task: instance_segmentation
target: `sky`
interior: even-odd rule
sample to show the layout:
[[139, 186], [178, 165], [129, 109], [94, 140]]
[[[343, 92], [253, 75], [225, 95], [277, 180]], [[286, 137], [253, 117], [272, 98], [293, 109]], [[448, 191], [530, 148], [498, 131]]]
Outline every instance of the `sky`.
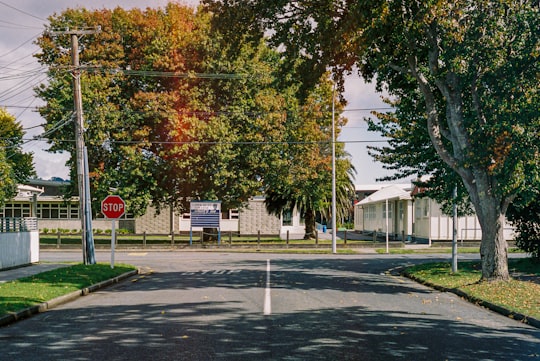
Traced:
[[[34, 109], [44, 103], [35, 97], [32, 89], [47, 80], [44, 71], [33, 56], [40, 49], [33, 43], [41, 34], [47, 21], [47, 17], [68, 8], [84, 7], [88, 9], [114, 8], [118, 6], [128, 8], [164, 7], [169, 0], [106, 0], [99, 1], [91, 0], [86, 1], [62, 0], [0, 0], [0, 107], [6, 108], [22, 125], [26, 132], [25, 139], [29, 140], [43, 133], [43, 129], [40, 125], [46, 122]], [[343, 115], [350, 120], [343, 129], [338, 141], [345, 142], [345, 149], [350, 155], [357, 172], [355, 184], [374, 184], [377, 179], [391, 174], [369, 156], [366, 149], [366, 145], [383, 145], [383, 139], [377, 134], [367, 131], [367, 125], [363, 119], [368, 116], [370, 110], [387, 106], [381, 101], [381, 95], [376, 93], [373, 84], [367, 84], [355, 73], [346, 78], [344, 97], [347, 99], [348, 105]], [[32, 140], [25, 143], [24, 151], [33, 153], [36, 172], [39, 178], [46, 179], [57, 177], [68, 179], [69, 173], [65, 164], [69, 156], [64, 153], [51, 153], [46, 151], [48, 144], [44, 141]], [[185, 0], [177, 2], [197, 6], [198, 0]]]

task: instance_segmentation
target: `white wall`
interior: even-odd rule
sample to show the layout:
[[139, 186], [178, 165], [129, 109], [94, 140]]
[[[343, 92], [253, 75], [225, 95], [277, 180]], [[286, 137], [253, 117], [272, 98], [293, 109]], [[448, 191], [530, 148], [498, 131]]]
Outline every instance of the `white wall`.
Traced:
[[21, 232], [0, 233], [0, 269], [14, 267], [39, 262], [39, 232], [37, 231]]

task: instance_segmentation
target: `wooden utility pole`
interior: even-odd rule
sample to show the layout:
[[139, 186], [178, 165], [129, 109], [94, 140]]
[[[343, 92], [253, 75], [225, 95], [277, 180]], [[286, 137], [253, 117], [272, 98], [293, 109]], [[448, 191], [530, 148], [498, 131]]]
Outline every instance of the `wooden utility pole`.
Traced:
[[81, 70], [79, 58], [79, 36], [95, 34], [100, 32], [100, 27], [96, 29], [82, 30], [70, 30], [50, 32], [51, 35], [70, 35], [71, 40], [72, 60], [73, 91], [74, 105], [76, 117], [75, 126], [76, 155], [77, 177], [78, 184], [81, 225], [82, 244], [83, 252], [83, 260], [84, 264], [96, 264], [94, 245], [92, 233], [92, 217], [90, 205], [90, 195], [88, 174], [85, 170], [88, 161], [85, 155], [84, 127], [82, 103], [82, 96], [80, 80]]

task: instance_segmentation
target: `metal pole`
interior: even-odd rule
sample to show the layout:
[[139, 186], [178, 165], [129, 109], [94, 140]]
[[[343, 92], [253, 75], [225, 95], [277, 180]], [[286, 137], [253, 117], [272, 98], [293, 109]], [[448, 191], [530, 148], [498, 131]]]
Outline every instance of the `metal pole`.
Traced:
[[84, 179], [85, 199], [84, 203], [85, 207], [85, 223], [86, 239], [85, 237], [86, 245], [86, 264], [96, 264], [95, 254], [95, 250], [93, 234], [91, 205], [90, 194], [89, 171], [88, 159], [88, 155], [86, 146], [82, 149], [84, 149], [84, 175], [85, 173]]
[[457, 186], [455, 186], [453, 192], [453, 227], [452, 250], [452, 273], [456, 273], [458, 271], [457, 252], [457, 196]]
[[386, 229], [386, 252], [388, 255], [389, 251], [389, 224], [388, 209], [389, 205], [388, 203], [388, 199], [386, 199], [385, 202], [385, 211]]
[[114, 266], [114, 258], [115, 250], [116, 236], [115, 223], [115, 219], [112, 219], [111, 236], [111, 262], [110, 266], [113, 270]]
[[336, 94], [335, 84], [333, 84], [332, 101], [332, 223], [332, 252], [333, 254], [337, 253], [336, 236], [336, 175], [335, 152], [336, 152], [335, 145], [335, 92]]

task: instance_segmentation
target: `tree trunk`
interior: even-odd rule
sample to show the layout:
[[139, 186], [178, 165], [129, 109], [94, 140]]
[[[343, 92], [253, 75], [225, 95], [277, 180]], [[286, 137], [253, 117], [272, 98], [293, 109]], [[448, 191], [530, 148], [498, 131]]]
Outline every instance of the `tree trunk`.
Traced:
[[306, 210], [304, 218], [305, 218], [305, 234], [304, 239], [312, 239], [316, 238], [316, 231], [315, 216], [315, 212], [311, 209], [307, 209], [309, 210]]
[[[482, 239], [480, 248], [480, 252], [482, 267], [482, 281], [496, 281], [503, 280], [505, 281], [510, 279], [508, 268], [508, 246], [504, 236], [505, 214], [506, 207], [501, 208], [501, 200], [494, 195], [485, 182], [479, 181], [473, 187], [469, 187], [469, 194], [474, 205], [482, 233]], [[477, 177], [477, 179], [482, 179], [482, 177]], [[482, 187], [483, 183], [486, 187]]]
[[480, 249], [482, 264], [482, 280], [488, 281], [501, 280], [509, 280], [510, 278], [508, 268], [508, 248], [506, 240], [504, 238], [504, 217], [502, 214], [496, 221], [490, 221], [491, 225], [482, 227], [482, 241]]
[[[466, 128], [464, 127], [462, 89], [459, 78], [456, 74], [450, 74], [435, 81], [437, 87], [446, 100], [446, 121], [449, 129], [441, 126], [440, 116], [436, 101], [436, 97], [433, 91], [434, 87], [429, 83], [428, 78], [421, 73], [416, 63], [416, 58], [411, 57], [410, 62], [411, 71], [418, 81], [419, 88], [424, 96], [427, 112], [427, 126], [431, 141], [437, 153], [445, 163], [460, 175], [468, 192], [475, 209], [482, 231], [482, 239], [480, 252], [482, 263], [482, 281], [509, 280], [507, 244], [504, 238], [504, 217], [508, 203], [503, 196], [497, 196], [496, 192], [497, 182], [483, 166], [473, 167], [464, 167], [469, 157], [476, 150], [471, 146]], [[449, 139], [452, 144], [451, 149], [447, 148], [444, 139]], [[433, 59], [439, 54], [436, 46], [433, 50]], [[433, 64], [434, 70], [437, 64]]]

